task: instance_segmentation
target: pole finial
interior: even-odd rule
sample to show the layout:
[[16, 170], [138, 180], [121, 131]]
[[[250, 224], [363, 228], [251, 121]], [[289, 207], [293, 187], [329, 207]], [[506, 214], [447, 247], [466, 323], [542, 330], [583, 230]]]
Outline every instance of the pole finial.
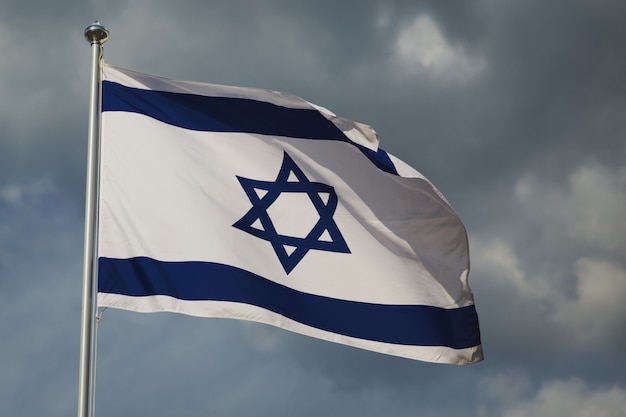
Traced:
[[86, 40], [92, 44], [96, 43], [101, 44], [105, 42], [109, 37], [109, 33], [107, 29], [103, 26], [97, 20], [92, 24], [86, 28], [84, 34]]

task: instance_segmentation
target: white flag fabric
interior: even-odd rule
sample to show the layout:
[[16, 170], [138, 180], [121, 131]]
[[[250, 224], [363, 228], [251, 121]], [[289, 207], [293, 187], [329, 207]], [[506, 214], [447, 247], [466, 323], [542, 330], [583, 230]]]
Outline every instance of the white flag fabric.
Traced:
[[204, 317], [220, 317], [257, 321], [314, 337], [387, 354], [432, 362], [466, 364], [483, 360], [478, 321], [468, 280], [469, 266], [468, 243], [464, 225], [439, 191], [420, 173], [378, 147], [378, 136], [369, 126], [337, 117], [327, 110], [292, 95], [271, 91], [197, 83], [153, 76], [107, 65], [103, 69], [102, 127], [98, 248], [98, 306], [145, 312], [169, 311]]

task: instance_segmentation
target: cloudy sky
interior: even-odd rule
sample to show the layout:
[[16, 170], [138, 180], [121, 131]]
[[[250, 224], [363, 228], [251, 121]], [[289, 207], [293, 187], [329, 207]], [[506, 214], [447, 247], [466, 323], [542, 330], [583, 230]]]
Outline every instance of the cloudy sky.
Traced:
[[99, 333], [97, 416], [413, 416], [626, 416], [626, 44], [626, 2], [614, 0], [327, 1], [71, 1], [3, 0], [0, 6], [0, 416], [67, 416], [76, 414], [90, 48], [82, 30], [97, 18], [112, 32], [105, 48], [105, 61], [139, 71], [183, 79], [287, 91], [333, 110], [336, 114], [372, 125], [381, 134], [381, 147], [405, 160], [433, 181], [451, 202], [468, 228], [472, 260], [471, 280], [481, 324], [486, 361], [466, 367], [427, 364], [336, 345], [257, 324], [168, 314], [145, 314], [105, 310]]

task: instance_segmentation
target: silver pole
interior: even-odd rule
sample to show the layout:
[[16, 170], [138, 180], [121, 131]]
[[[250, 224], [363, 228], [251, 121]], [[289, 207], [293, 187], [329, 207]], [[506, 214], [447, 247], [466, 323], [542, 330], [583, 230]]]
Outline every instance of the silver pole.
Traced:
[[94, 361], [95, 353], [95, 327], [97, 279], [96, 244], [98, 209], [99, 164], [101, 113], [101, 74], [102, 44], [109, 38], [109, 32], [97, 21], [85, 29], [84, 37], [90, 42], [92, 50], [92, 63], [89, 118], [88, 153], [86, 188], [84, 250], [83, 267], [83, 285], [80, 348], [78, 413], [78, 417], [94, 417], [94, 385], [95, 365]]

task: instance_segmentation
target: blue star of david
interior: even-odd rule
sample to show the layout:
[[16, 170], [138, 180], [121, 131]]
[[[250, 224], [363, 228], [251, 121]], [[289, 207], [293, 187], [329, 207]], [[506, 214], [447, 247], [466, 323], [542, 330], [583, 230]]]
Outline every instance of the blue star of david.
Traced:
[[[332, 252], [351, 253], [333, 218], [338, 199], [333, 187], [322, 183], [310, 181], [289, 155], [285, 152], [281, 168], [275, 181], [263, 181], [250, 179], [237, 176], [240, 183], [252, 205], [251, 209], [240, 219], [233, 226], [254, 236], [270, 242], [285, 272], [289, 274], [305, 256], [312, 249]], [[319, 219], [305, 237], [287, 236], [278, 233], [268, 213], [270, 207], [282, 193], [303, 193], [307, 195], [319, 215]], [[326, 202], [320, 194], [327, 196]]]

